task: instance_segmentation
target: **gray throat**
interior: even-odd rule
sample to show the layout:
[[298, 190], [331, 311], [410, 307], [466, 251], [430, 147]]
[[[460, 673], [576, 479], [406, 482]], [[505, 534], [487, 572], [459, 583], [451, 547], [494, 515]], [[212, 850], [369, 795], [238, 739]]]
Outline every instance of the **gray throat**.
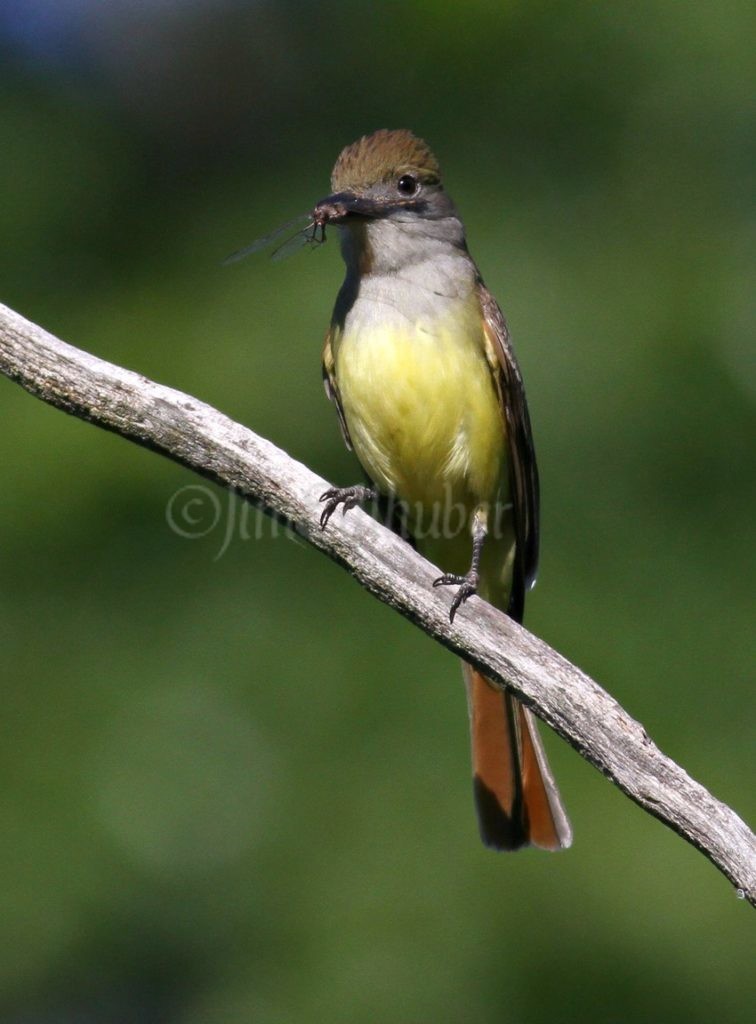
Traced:
[[[376, 324], [384, 327], [395, 324], [399, 328], [434, 320], [470, 297], [479, 280], [479, 274], [466, 246], [463, 226], [458, 217], [424, 218], [403, 215], [340, 227], [342, 252], [346, 265], [346, 277], [338, 296], [334, 312], [334, 322], [343, 329], [359, 331]], [[367, 264], [367, 271], [360, 270]]]

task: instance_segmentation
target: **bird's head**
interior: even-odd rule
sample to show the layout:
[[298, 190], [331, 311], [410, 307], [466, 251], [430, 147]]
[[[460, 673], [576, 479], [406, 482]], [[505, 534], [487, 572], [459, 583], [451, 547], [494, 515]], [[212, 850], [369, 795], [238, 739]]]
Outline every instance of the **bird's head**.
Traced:
[[393, 130], [381, 129], [346, 147], [338, 157], [331, 176], [332, 194], [320, 201], [313, 210], [313, 221], [322, 227], [333, 224], [341, 228], [345, 257], [352, 250], [358, 250], [363, 261], [368, 250], [373, 255], [412, 245], [424, 238], [440, 238], [459, 243], [463, 236], [454, 205], [443, 188], [438, 162], [426, 143], [405, 129]]

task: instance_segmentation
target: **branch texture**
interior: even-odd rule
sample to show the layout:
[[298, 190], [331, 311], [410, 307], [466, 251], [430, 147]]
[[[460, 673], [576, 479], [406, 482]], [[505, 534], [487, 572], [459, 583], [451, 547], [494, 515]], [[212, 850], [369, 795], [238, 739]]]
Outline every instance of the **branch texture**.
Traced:
[[235, 492], [293, 527], [297, 533], [349, 570], [367, 590], [417, 624], [420, 628], [513, 693], [642, 808], [666, 824], [708, 857], [751, 904], [756, 906], [756, 837], [733, 810], [719, 801], [655, 746], [641, 725], [589, 677], [538, 638], [483, 601], [473, 597], [450, 624], [446, 599], [431, 584], [439, 572], [404, 542], [359, 509], [338, 517], [321, 532], [319, 496], [329, 485], [266, 440], [194, 398], [72, 347], [0, 304], [0, 371], [41, 400], [161, 453]]

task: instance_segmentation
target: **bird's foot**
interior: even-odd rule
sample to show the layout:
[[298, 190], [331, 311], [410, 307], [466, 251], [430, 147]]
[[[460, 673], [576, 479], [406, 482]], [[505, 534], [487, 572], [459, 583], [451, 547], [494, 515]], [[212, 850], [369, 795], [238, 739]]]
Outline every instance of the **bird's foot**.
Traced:
[[325, 528], [331, 517], [341, 504], [343, 515], [350, 509], [363, 502], [377, 498], [377, 493], [373, 488], [363, 485], [356, 485], [345, 488], [330, 488], [321, 495], [319, 500], [325, 503], [320, 519], [321, 530]]
[[455, 586], [459, 588], [453, 598], [449, 612], [450, 622], [453, 622], [458, 609], [467, 599], [477, 593], [479, 578], [477, 570], [472, 569], [462, 576], [454, 574], [445, 574], [436, 579], [433, 584], [434, 588], [442, 586]]

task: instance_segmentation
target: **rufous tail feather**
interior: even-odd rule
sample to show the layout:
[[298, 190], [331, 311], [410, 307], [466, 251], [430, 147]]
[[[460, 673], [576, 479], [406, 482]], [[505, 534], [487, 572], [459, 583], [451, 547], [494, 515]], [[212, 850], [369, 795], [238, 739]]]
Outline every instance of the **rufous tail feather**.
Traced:
[[513, 697], [498, 690], [482, 675], [470, 666], [463, 663], [470, 717], [474, 790], [481, 836], [485, 844], [498, 850], [514, 850], [529, 845], [549, 850], [557, 850], [571, 846], [572, 834], [532, 714]]

